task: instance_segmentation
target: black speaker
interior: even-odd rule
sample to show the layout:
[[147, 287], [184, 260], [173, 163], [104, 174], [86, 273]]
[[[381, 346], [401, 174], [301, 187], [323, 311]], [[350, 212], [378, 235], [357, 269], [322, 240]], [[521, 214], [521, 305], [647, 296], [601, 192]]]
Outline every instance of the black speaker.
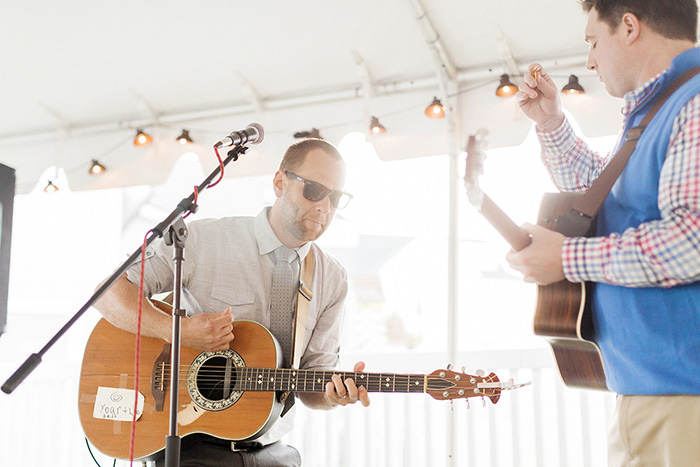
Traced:
[[16, 181], [15, 170], [0, 163], [0, 336], [5, 331], [7, 322], [10, 260], [13, 207]]

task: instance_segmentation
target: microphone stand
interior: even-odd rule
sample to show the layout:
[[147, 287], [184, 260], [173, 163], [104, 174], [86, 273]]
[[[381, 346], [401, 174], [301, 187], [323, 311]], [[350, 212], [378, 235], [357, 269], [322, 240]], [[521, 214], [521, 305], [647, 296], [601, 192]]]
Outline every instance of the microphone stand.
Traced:
[[186, 315], [186, 310], [180, 308], [182, 285], [182, 263], [184, 259], [184, 249], [187, 236], [187, 228], [181, 215], [169, 228], [168, 233], [164, 240], [165, 244], [173, 247], [174, 276], [172, 322], [170, 394], [169, 432], [165, 441], [165, 467], [178, 467], [180, 463], [180, 439], [177, 433], [177, 416], [178, 404], [181, 331], [180, 326], [182, 316]]
[[[173, 298], [173, 328], [171, 350], [171, 364], [169, 433], [165, 442], [166, 466], [175, 467], [179, 464], [180, 440], [177, 434], [177, 420], [180, 344], [180, 321], [186, 310], [180, 310], [181, 287], [181, 265], [184, 258], [184, 244], [187, 232], [183, 219], [183, 214], [196, 212], [199, 208], [195, 202], [195, 192], [180, 202], [177, 206], [164, 220], [151, 230], [145, 241], [147, 247], [167, 231], [166, 244], [174, 244], [174, 260], [175, 264]], [[31, 354], [25, 361], [2, 386], [2, 391], [7, 394], [11, 394], [41, 362], [43, 356], [71, 327], [126, 271], [141, 255], [142, 247], [138, 247], [93, 294], [88, 300], [39, 352]], [[225, 167], [229, 162], [238, 160], [238, 156], [247, 152], [248, 146], [238, 145], [229, 150], [226, 158], [221, 162]], [[199, 194], [207, 189], [212, 181], [223, 169], [220, 165], [196, 188]]]

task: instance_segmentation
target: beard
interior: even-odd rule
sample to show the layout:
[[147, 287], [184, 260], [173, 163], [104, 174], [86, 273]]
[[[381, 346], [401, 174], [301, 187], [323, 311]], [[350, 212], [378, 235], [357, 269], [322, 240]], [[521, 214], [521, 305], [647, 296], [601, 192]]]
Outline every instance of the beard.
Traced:
[[300, 207], [291, 203], [286, 203], [283, 210], [284, 216], [285, 226], [292, 235], [299, 240], [305, 242], [314, 241], [320, 237], [326, 230], [330, 223], [331, 215], [324, 215], [316, 214], [312, 211], [307, 211]]

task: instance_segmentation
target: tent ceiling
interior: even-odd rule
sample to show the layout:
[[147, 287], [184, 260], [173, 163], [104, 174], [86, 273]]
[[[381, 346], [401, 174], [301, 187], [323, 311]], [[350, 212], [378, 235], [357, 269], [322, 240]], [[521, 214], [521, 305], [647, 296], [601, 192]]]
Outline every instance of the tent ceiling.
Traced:
[[[137, 126], [150, 126], [167, 139], [189, 122], [204, 148], [252, 120], [262, 122], [271, 138], [265, 151], [277, 153], [292, 141], [293, 132], [318, 127], [330, 141], [352, 131], [366, 131], [368, 114], [391, 117], [401, 109], [415, 107], [412, 117], [396, 117], [390, 158], [423, 155], [431, 149], [444, 152], [444, 143], [409, 152], [403, 150], [426, 122], [421, 110], [435, 95], [442, 96], [435, 57], [430, 42], [436, 39], [457, 73], [458, 91], [492, 80], [487, 87], [452, 98], [459, 106], [463, 130], [479, 125], [483, 114], [489, 124], [516, 119], [511, 105], [505, 113], [493, 110], [505, 105], [493, 96], [498, 76], [505, 72], [522, 72], [530, 61], [543, 61], [561, 74], [562, 86], [569, 72], [585, 75], [586, 43], [582, 40], [585, 18], [576, 1], [546, 0], [534, 8], [524, 8], [521, 1], [478, 2], [458, 0], [358, 0], [351, 2], [312, 0], [243, 2], [218, 0], [93, 2], [88, 0], [28, 1], [5, 4], [0, 20], [0, 162], [17, 168], [19, 182], [27, 184], [51, 165], [73, 166], [99, 154], [133, 134]], [[605, 100], [603, 89], [591, 74], [581, 80], [586, 89]], [[121, 166], [134, 159], [133, 145], [118, 149]], [[444, 126], [425, 133], [445, 140]], [[522, 139], [527, 122], [518, 122], [517, 138]], [[434, 36], [424, 28], [426, 19], [434, 28]]]

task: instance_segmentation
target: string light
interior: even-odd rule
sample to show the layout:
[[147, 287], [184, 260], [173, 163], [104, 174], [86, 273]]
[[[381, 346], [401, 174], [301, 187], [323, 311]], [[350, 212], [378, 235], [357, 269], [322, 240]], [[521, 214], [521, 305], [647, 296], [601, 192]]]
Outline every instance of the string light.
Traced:
[[381, 134], [386, 132], [387, 131], [385, 127], [380, 123], [377, 117], [373, 116], [371, 118], [370, 128], [370, 132], [373, 134]]
[[178, 142], [183, 145], [189, 143], [193, 143], [192, 139], [190, 138], [188, 130], [183, 129], [181, 134], [177, 139]]
[[514, 84], [510, 82], [508, 73], [501, 75], [499, 86], [496, 91], [496, 95], [499, 97], [508, 97], [512, 96], [516, 94], [518, 90]]
[[43, 191], [47, 193], [54, 193], [60, 190], [59, 189], [56, 185], [53, 184], [53, 183], [50, 179]]
[[147, 146], [152, 142], [152, 137], [148, 134], [144, 132], [140, 129], [139, 128], [133, 142], [134, 146], [138, 147], [142, 147]]
[[309, 131], [302, 131], [294, 133], [293, 137], [296, 139], [307, 138], [312, 138], [323, 139], [321, 135], [320, 136], [320, 132], [317, 128], [313, 128]]
[[584, 94], [585, 92], [584, 88], [579, 84], [578, 77], [572, 74], [569, 77], [568, 85], [567, 83], [561, 90], [562, 93], [571, 94]]
[[[109, 154], [128, 141], [132, 141], [135, 147], [147, 146], [152, 143], [152, 136], [138, 128], [133, 139], [129, 136], [105, 154]], [[513, 96], [518, 92], [518, 88], [510, 80], [508, 74], [501, 74], [500, 82], [496, 92], [497, 96], [502, 97]], [[423, 112], [430, 118], [439, 119], [445, 117], [445, 109], [440, 100], [435, 96], [431, 103]], [[571, 74], [567, 85], [562, 88], [561, 93], [581, 94], [586, 92], [578, 81], [578, 76]], [[446, 97], [453, 97], [491, 85], [496, 81], [492, 78], [464, 88]], [[372, 116], [370, 124], [370, 134], [377, 135], [387, 132], [386, 128], [381, 124], [376, 116]], [[323, 138], [317, 128], [294, 133], [294, 138]], [[106, 168], [97, 159], [93, 159], [89, 171], [90, 175], [97, 175], [105, 172]], [[193, 142], [188, 130], [183, 129], [181, 134], [177, 137], [177, 141], [183, 145]], [[54, 180], [49, 180], [43, 191], [50, 193], [59, 191], [59, 187], [54, 184]], [[356, 121], [324, 126], [324, 128], [332, 128], [358, 124], [362, 121]], [[414, 110], [417, 106], [413, 105], [387, 114], [392, 115]], [[84, 170], [85, 165], [81, 164], [81, 168], [75, 166], [75, 170]]]
[[95, 159], [92, 159], [92, 164], [89, 170], [89, 174], [92, 175], [99, 175], [105, 172], [106, 168]]
[[445, 117], [445, 112], [444, 107], [441, 102], [437, 97], [434, 97], [432, 102], [425, 110], [425, 115], [432, 119], [441, 119]]

